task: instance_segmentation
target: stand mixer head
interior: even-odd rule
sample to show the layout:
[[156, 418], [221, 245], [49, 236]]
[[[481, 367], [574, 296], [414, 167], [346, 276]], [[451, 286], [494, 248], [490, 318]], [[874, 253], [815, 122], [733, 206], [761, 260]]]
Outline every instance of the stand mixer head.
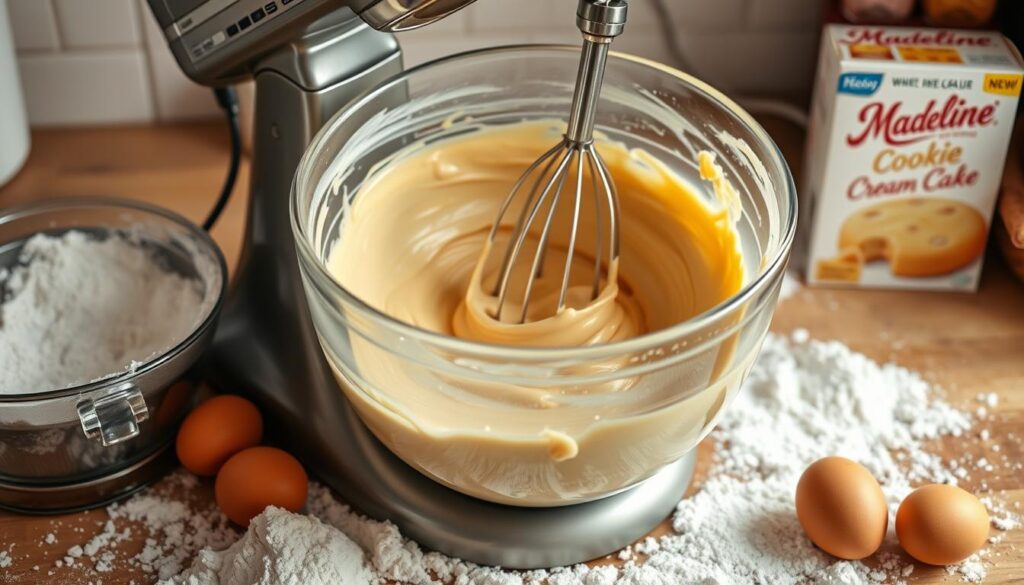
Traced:
[[475, 0], [147, 0], [183, 72], [197, 82], [206, 85], [220, 85], [245, 79], [254, 73], [255, 64], [263, 57], [301, 37], [317, 21], [328, 16], [335, 20], [348, 20], [357, 17], [378, 31], [393, 32], [415, 29], [445, 17]]

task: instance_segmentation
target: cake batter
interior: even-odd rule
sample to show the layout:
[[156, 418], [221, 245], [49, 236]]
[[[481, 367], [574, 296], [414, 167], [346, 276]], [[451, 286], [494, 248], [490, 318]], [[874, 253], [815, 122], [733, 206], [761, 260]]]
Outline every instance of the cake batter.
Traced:
[[[597, 228], [587, 174], [568, 307], [554, 316], [573, 206], [565, 202], [557, 211], [543, 275], [536, 282], [526, 324], [503, 323], [493, 317], [496, 300], [491, 293], [517, 210], [512, 208], [490, 254], [486, 239], [503, 198], [523, 170], [561, 136], [555, 122], [533, 122], [476, 131], [432, 145], [416, 145], [369, 174], [346, 214], [339, 239], [327, 260], [330, 273], [351, 293], [387, 315], [426, 330], [487, 344], [536, 347], [577, 347], [621, 341], [676, 325], [708, 310], [741, 290], [745, 274], [734, 224], [738, 197], [708, 153], [701, 153], [700, 171], [718, 197], [709, 201], [648, 153], [605, 140], [598, 145], [616, 185], [621, 205], [621, 255], [618, 265], [607, 266], [597, 299], [591, 299]], [[731, 389], [737, 386], [745, 358], [734, 360], [728, 348], [712, 352], [697, 366], [690, 362], [687, 371], [658, 371], [654, 388], [642, 375], [585, 385], [539, 387], [506, 383], [469, 381], [423, 371], [390, 351], [351, 335], [359, 372], [342, 372], [337, 359], [331, 359], [351, 401], [374, 433], [408, 463], [458, 490], [490, 500], [521, 505], [550, 505], [593, 498], [626, 487], [678, 458], [701, 438]], [[580, 367], [571, 373], [611, 373], [630, 362], [626, 353]], [[669, 375], [707, 378], [708, 390], [688, 397], [677, 396], [679, 387]], [[362, 380], [358, 391], [347, 383], [355, 375]], [[516, 266], [528, 271], [529, 261]]]

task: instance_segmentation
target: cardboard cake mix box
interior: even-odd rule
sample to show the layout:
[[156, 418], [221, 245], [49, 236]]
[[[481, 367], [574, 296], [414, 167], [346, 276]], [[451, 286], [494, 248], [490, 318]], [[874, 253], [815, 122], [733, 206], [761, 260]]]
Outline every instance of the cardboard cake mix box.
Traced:
[[974, 290], [977, 286], [990, 224], [1022, 84], [1021, 54], [1002, 35], [992, 32], [865, 26], [829, 25], [824, 30], [811, 114], [803, 188], [810, 201], [807, 281], [812, 284], [886, 288]]

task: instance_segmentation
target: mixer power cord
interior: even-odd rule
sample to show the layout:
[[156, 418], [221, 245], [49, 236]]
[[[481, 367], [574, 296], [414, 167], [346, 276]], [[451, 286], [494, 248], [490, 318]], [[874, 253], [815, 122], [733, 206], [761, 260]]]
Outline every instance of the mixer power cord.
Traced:
[[241, 139], [238, 113], [239, 109], [236, 91], [232, 86], [214, 88], [214, 92], [218, 105], [224, 110], [229, 127], [231, 152], [228, 173], [226, 177], [220, 194], [215, 204], [202, 225], [204, 230], [209, 231], [217, 221], [227, 203], [234, 188], [239, 168], [241, 155]]

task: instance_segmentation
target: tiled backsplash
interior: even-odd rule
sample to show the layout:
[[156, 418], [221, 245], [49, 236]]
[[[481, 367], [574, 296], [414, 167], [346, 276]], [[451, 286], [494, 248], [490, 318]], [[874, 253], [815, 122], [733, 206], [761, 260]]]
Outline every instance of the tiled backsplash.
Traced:
[[[211, 92], [190, 82], [177, 67], [149, 10], [141, 0], [7, 0], [30, 120], [33, 125], [59, 125], [182, 120], [217, 115]], [[801, 94], [810, 85], [817, 42], [820, 2], [816, 0], [666, 0], [677, 38], [696, 75], [729, 92]], [[533, 42], [579, 43], [579, 35], [574, 26], [575, 0], [479, 0], [465, 10], [429, 27], [399, 35], [409, 66], [451, 53], [492, 45]], [[615, 42], [616, 49], [671, 63], [673, 59], [660, 31], [652, 0], [630, 0], [630, 19], [625, 33]]]

